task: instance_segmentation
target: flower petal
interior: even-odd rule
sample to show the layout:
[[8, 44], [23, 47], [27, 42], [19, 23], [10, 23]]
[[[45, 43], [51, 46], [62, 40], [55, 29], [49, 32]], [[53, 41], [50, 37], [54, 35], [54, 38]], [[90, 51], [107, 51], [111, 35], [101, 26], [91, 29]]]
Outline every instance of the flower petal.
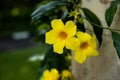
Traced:
[[97, 46], [96, 40], [96, 36], [94, 34], [93, 37], [91, 39], [90, 43], [89, 43], [92, 48], [96, 49], [96, 44]]
[[54, 52], [61, 54], [63, 53], [63, 49], [65, 45], [65, 41], [62, 41], [61, 40], [57, 41], [57, 42], [53, 44], [53, 48]]
[[58, 80], [59, 76], [59, 73], [57, 69], [54, 68], [50, 70], [52, 71], [50, 72], [52, 77], [54, 80]]
[[77, 50], [75, 49], [79, 48], [80, 43], [79, 39], [74, 37], [71, 37], [67, 39], [66, 42], [66, 48], [68, 49]]
[[51, 24], [53, 29], [64, 29], [64, 24], [61, 19], [56, 19], [52, 21]]
[[65, 25], [65, 30], [70, 36], [74, 36], [76, 33], [76, 26], [73, 21], [67, 21]]
[[55, 43], [57, 40], [57, 36], [58, 38], [59, 31], [55, 30], [52, 30], [50, 31], [45, 34], [45, 39], [46, 37], [45, 41], [46, 40], [45, 42], [51, 44]]
[[77, 34], [77, 36], [80, 40], [80, 42], [87, 42], [91, 40], [91, 36], [87, 33], [84, 33], [80, 31], [78, 31]]
[[88, 48], [87, 52], [86, 50], [86, 55], [87, 57], [94, 56], [98, 56], [99, 55], [98, 51], [92, 48]]
[[49, 76], [50, 74], [49, 70], [48, 69], [43, 72], [43, 76]]
[[51, 68], [51, 73], [52, 75], [59, 74], [57, 70], [58, 69], [53, 68], [52, 70]]
[[84, 53], [77, 51], [76, 51], [74, 55], [74, 59], [79, 63], [81, 63], [85, 62], [86, 59], [86, 55]]

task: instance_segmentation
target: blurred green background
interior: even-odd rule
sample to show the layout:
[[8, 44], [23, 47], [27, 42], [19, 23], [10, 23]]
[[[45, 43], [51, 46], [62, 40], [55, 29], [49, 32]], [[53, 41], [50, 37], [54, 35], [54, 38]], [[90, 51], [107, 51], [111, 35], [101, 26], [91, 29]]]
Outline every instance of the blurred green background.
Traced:
[[[50, 53], [48, 50], [47, 52], [48, 46], [49, 45], [44, 44], [45, 34], [46, 31], [50, 30], [50, 23], [52, 19], [59, 18], [65, 18], [67, 14], [66, 5], [70, 5], [68, 3], [64, 3], [64, 2], [59, 3], [59, 2], [59, 0], [22, 0], [24, 1], [16, 0], [0, 0], [0, 80], [35, 80], [39, 78], [41, 70], [44, 69], [42, 66], [46, 66], [46, 63], [50, 62], [51, 63], [52, 61], [53, 66], [57, 66], [60, 62], [60, 66], [64, 61], [64, 66], [60, 67], [60, 68], [62, 71], [62, 68], [68, 69], [68, 65], [63, 58], [63, 56], [68, 56], [66, 55], [58, 55], [53, 56], [54, 52], [53, 54], [52, 47]], [[38, 14], [37, 16], [31, 15], [37, 9], [43, 9], [36, 14]], [[43, 59], [46, 52], [49, 56], [46, 57], [52, 57], [50, 60], [50, 58], [46, 58], [45, 61], [41, 62]], [[39, 6], [46, 3], [50, 3], [50, 4], [40, 7]], [[54, 65], [54, 59], [56, 60], [56, 61]], [[58, 1], [58, 2], [52, 2], [54, 1]], [[43, 13], [40, 16], [39, 14]], [[51, 64], [49, 64], [50, 66], [51, 68]], [[62, 1], [64, 1], [65, 0], [60, 0]], [[57, 61], [56, 59], [60, 59], [58, 60]], [[53, 3], [58, 3], [56, 4]], [[36, 19], [37, 17], [37, 21]]]
[[[31, 18], [31, 14], [42, 1], [45, 1], [43, 0], [6, 0], [0, 0], [0, 80], [35, 80], [37, 77], [40, 67], [40, 58], [37, 58], [36, 55], [42, 56], [46, 51], [47, 47], [46, 45], [39, 43], [39, 44], [34, 42], [32, 39], [34, 36], [35, 31], [36, 27], [37, 26], [32, 25]], [[26, 31], [29, 35], [24, 36], [24, 34], [20, 34], [20, 32], [22, 32]], [[14, 38], [15, 35], [14, 34], [16, 33], [19, 32], [17, 35], [18, 35], [17, 38]], [[19, 35], [22, 37], [18, 37]], [[45, 0], [47, 1], [49, 0]]]
[[33, 47], [33, 46], [31, 47], [18, 49], [13, 51], [9, 51], [0, 53], [0, 80], [35, 80], [37, 78], [38, 72], [40, 68], [40, 59], [35, 59], [29, 60], [32, 58], [36, 55], [44, 54], [45, 50], [46, 52], [46, 46], [44, 45], [40, 45], [42, 46]]
[[0, 0], [0, 36], [7, 36], [14, 32], [19, 31], [27, 30], [31, 31], [33, 27], [31, 26], [30, 21], [31, 17], [30, 16], [35, 7], [35, 5], [39, 2], [41, 1], [37, 0], [22, 0], [24, 1], [16, 0]]

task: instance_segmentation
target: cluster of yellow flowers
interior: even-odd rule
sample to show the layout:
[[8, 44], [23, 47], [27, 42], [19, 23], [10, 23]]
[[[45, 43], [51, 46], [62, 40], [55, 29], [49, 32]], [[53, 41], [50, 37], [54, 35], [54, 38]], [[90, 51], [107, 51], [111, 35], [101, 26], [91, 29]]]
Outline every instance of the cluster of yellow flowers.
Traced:
[[62, 74], [59, 74], [58, 70], [54, 68], [50, 70], [46, 69], [43, 73], [43, 74], [40, 79], [41, 80], [69, 80], [67, 79], [72, 80], [73, 80], [71, 72], [68, 70], [64, 70], [60, 73]]
[[65, 26], [61, 19], [56, 19], [51, 22], [52, 30], [50, 30], [50, 31], [46, 33], [45, 37], [46, 43], [51, 44], [53, 44], [53, 51], [59, 54], [62, 54], [63, 52], [63, 48], [66, 47], [66, 48], [74, 51], [74, 58], [77, 62], [82, 63], [86, 60], [87, 57], [93, 56], [97, 56], [98, 54], [98, 52], [96, 48], [96, 36], [94, 35], [92, 36], [87, 33], [84, 33], [80, 31], [77, 31], [77, 27], [74, 23], [73, 21], [67, 21], [65, 24]]

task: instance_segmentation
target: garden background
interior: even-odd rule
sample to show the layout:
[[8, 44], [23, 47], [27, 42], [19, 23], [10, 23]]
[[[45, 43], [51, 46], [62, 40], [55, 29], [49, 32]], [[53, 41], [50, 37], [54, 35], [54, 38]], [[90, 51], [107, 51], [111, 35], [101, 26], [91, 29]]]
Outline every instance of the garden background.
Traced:
[[[31, 14], [35, 9], [38, 5], [40, 5], [43, 0], [22, 0], [24, 1], [16, 0], [0, 0], [0, 80], [34, 80], [37, 78], [38, 72], [40, 68], [40, 61], [41, 57], [37, 57], [35, 56], [40, 56], [46, 52], [46, 45], [40, 43], [36, 43], [33, 39], [36, 32], [35, 33], [36, 26], [32, 25], [31, 18]], [[45, 0], [47, 1], [49, 0]]]

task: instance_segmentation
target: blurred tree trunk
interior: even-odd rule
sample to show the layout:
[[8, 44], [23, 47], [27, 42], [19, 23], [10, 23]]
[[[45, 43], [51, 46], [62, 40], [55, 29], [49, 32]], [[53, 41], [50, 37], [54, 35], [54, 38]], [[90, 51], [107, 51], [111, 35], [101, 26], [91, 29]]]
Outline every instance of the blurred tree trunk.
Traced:
[[[74, 79], [75, 80], [120, 80], [120, 61], [117, 55], [115, 48], [114, 48], [112, 39], [111, 32], [107, 30], [104, 30], [103, 33], [102, 37], [103, 39], [101, 46], [98, 50], [100, 54], [96, 57], [92, 57], [88, 58], [86, 62], [82, 64], [77, 63], [77, 62], [73, 60], [75, 59], [72, 59], [72, 71]], [[110, 0], [83, 0], [82, 7], [88, 8], [89, 9], [97, 15], [97, 16], [100, 20], [102, 24], [102, 26], [106, 26], [107, 28], [107, 24], [105, 20], [105, 12], [106, 10], [109, 6], [111, 2]], [[120, 31], [120, 6], [118, 6], [118, 9], [111, 26], [110, 27], [114, 29], [119, 29]], [[89, 27], [87, 26], [91, 27], [90, 26], [89, 24], [86, 24], [86, 28], [87, 32], [91, 33], [89, 34], [93, 33], [93, 32], [92, 28], [87, 28]]]

